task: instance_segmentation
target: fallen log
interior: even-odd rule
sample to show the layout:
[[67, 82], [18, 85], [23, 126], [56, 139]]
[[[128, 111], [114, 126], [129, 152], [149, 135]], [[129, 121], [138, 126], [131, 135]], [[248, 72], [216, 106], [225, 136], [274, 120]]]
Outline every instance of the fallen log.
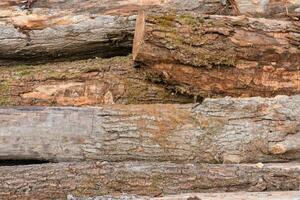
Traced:
[[116, 57], [109, 59], [94, 59], [70, 62], [53, 63], [35, 66], [29, 65], [25, 65], [0, 68], [0, 106], [30, 106], [34, 105], [45, 106], [79, 106], [113, 104], [137, 104], [160, 103], [191, 103], [194, 101], [193, 97], [185, 96], [180, 95], [163, 87], [144, 80], [140, 73], [132, 67], [133, 64], [131, 55], [126, 57]]
[[300, 191], [286, 191], [282, 192], [242, 192], [230, 193], [232, 192], [224, 193], [197, 193], [183, 194], [167, 196], [159, 197], [145, 197], [133, 195], [123, 195], [116, 197], [110, 195], [88, 198], [77, 198], [71, 195], [68, 196], [67, 200], [126, 200], [181, 200], [234, 200], [271, 200], [294, 200], [300, 197]]
[[117, 105], [94, 108], [25, 107], [9, 108], [0, 108], [0, 159], [30, 159], [50, 161], [75, 161], [90, 160], [113, 161], [143, 160], [152, 161], [171, 161], [179, 163], [192, 162], [227, 163], [285, 162], [293, 160], [300, 160], [300, 96], [279, 96], [275, 98], [257, 98], [235, 99], [227, 98], [215, 100], [207, 99], [200, 105], [161, 104], [147, 105]]
[[273, 96], [281, 94], [291, 95], [300, 93], [300, 50], [299, 46], [300, 36], [300, 22], [285, 21], [257, 18], [250, 18], [243, 16], [233, 16], [201, 15], [196, 12], [168, 11], [161, 9], [153, 10], [139, 13], [133, 50], [134, 60], [141, 66], [147, 78], [173, 85], [176, 90], [197, 96], [211, 97], [230, 96]]
[[164, 195], [194, 192], [226, 192], [249, 191], [255, 192], [264, 191], [279, 191], [298, 190], [300, 185], [300, 168], [299, 164], [267, 164], [261, 168], [254, 165], [205, 165], [164, 163], [138, 162], [110, 163], [106, 162], [88, 163], [65, 163], [23, 166], [18, 166], [0, 167], [0, 196], [4, 199], [37, 199], [41, 200], [48, 199], [66, 199], [67, 195], [71, 194], [75, 196], [92, 196], [109, 194], [114, 195], [128, 194], [145, 195], [152, 197]]
[[143, 0], [139, 1], [135, 0], [81, 0], [73, 1], [63, 0], [57, 1], [35, 0], [28, 1], [18, 0], [1, 0], [0, 5], [0, 65], [10, 63], [23, 62], [21, 63], [44, 62], [51, 61], [55, 58], [65, 59], [66, 57], [75, 58], [80, 58], [98, 56], [107, 57], [119, 55], [125, 55], [131, 52], [134, 28], [135, 24], [135, 17], [137, 10], [144, 6], [152, 7], [157, 6], [187, 10], [193, 10], [199, 13], [214, 14], [226, 14], [230, 15], [241, 14], [247, 14], [253, 16], [260, 16], [274, 18], [285, 18], [291, 16], [297, 17], [299, 12], [300, 5], [299, 0], [288, 2], [282, 0], [274, 2], [262, 1], [255, 3], [249, 0], [230, 1], [208, 0], [195, 1], [193, 0]]

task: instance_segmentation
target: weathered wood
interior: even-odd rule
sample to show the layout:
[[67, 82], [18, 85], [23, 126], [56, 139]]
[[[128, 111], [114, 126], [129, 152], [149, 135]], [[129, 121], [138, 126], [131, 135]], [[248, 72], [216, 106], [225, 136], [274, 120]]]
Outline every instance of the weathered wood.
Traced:
[[68, 196], [67, 200], [295, 200], [299, 199], [300, 195], [300, 191], [286, 191], [282, 192], [242, 192], [230, 193], [232, 192], [224, 193], [194, 193], [174, 195], [161, 197], [145, 197], [133, 195], [123, 195], [116, 197], [110, 195], [88, 198], [77, 198], [71, 195]]
[[145, 71], [145, 75], [150, 79], [154, 78], [172, 85], [179, 91], [190, 94], [204, 96], [274, 96], [280, 94], [292, 95], [300, 93], [300, 50], [299, 46], [300, 36], [300, 22], [274, 20], [259, 18], [250, 18], [243, 16], [232, 16], [202, 15], [195, 12], [169, 11], [162, 9], [153, 9], [150, 11], [140, 12], [136, 29], [133, 53], [135, 61], [140, 64]]
[[274, 98], [267, 99], [259, 98], [234, 99], [228, 98], [214, 100], [209, 98], [200, 105], [157, 104], [151, 105], [117, 105], [94, 108], [25, 107], [0, 109], [0, 159], [34, 159], [56, 161], [71, 161], [90, 160], [113, 161], [143, 160], [152, 161], [172, 161], [180, 163], [188, 162], [227, 163], [272, 162], [281, 161], [300, 160], [300, 96], [287, 97], [281, 96]]
[[23, 106], [28, 105], [51, 106], [84, 106], [88, 105], [121, 104], [137, 104], [160, 103], [190, 103], [194, 102], [193, 97], [183, 96], [164, 88], [143, 79], [141, 74], [133, 68], [133, 64], [131, 55], [126, 57], [116, 57], [109, 59], [94, 59], [72, 62], [53, 63], [35, 66], [29, 65], [13, 66], [0, 69], [0, 106]]
[[111, 194], [112, 195], [120, 195], [124, 193], [140, 195], [154, 196], [195, 192], [225, 192], [250, 191], [254, 192], [265, 191], [269, 191], [298, 190], [300, 185], [300, 165], [295, 163], [293, 164], [267, 164], [262, 168], [252, 165], [207, 165], [163, 163], [139, 162], [111, 163], [106, 162], [90, 163], [67, 163], [21, 166], [0, 167], [0, 196], [4, 199], [36, 199], [40, 200], [49, 199], [66, 199], [67, 195], [71, 194], [75, 196], [91, 196]]

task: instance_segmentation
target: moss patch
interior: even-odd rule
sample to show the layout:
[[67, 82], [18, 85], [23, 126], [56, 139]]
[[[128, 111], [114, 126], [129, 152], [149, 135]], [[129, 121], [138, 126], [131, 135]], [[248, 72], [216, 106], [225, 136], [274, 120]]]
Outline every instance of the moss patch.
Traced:
[[6, 106], [10, 105], [9, 90], [9, 86], [8, 82], [4, 81], [5, 82], [0, 82], [0, 106]]

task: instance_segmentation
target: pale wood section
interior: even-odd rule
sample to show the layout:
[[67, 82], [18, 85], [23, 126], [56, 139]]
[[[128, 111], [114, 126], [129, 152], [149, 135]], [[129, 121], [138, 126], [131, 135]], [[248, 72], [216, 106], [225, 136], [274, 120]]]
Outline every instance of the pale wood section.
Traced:
[[123, 199], [130, 200], [298, 200], [300, 197], [300, 191], [285, 191], [283, 192], [248, 192], [226, 193], [197, 193], [181, 194], [154, 198], [148, 197], [143, 197], [135, 195], [123, 195], [114, 197], [110, 195], [96, 197], [90, 198], [78, 198], [71, 195], [68, 196], [68, 200], [125, 200]]

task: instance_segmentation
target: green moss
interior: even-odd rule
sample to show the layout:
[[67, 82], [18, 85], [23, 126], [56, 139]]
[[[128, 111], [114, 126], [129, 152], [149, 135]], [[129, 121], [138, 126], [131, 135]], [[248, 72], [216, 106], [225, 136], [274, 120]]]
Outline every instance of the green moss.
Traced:
[[6, 106], [10, 105], [10, 99], [8, 95], [9, 91], [9, 86], [8, 82], [1, 82], [0, 85], [0, 106]]
[[199, 17], [196, 17], [187, 13], [186, 14], [182, 14], [178, 16], [179, 21], [183, 23], [183, 24], [187, 24], [192, 26], [196, 26], [200, 24], [204, 23], [204, 22], [203, 18]]
[[168, 28], [172, 26], [174, 22], [175, 18], [176, 20], [176, 15], [172, 14], [167, 14], [169, 15], [157, 16], [153, 16], [153, 19], [162, 27], [168, 27]]

